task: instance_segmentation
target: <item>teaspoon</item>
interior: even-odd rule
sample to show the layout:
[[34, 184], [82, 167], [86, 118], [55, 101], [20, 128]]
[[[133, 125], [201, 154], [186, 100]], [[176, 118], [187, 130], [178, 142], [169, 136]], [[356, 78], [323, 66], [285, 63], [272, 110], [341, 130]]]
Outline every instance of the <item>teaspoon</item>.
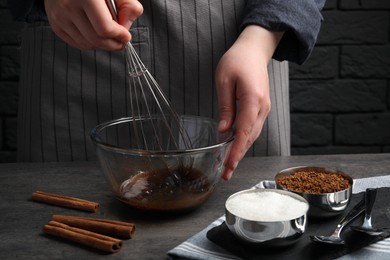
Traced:
[[373, 207], [373, 206], [375, 202], [377, 191], [377, 189], [369, 188], [367, 188], [365, 194], [365, 206], [366, 204], [365, 216], [363, 224], [360, 226], [351, 226], [351, 230], [352, 229], [356, 231], [365, 233], [369, 235], [375, 236], [380, 235], [384, 232], [384, 229], [377, 229], [373, 227], [371, 222], [372, 218], [371, 215]]
[[331, 235], [327, 236], [310, 236], [311, 240], [317, 242], [332, 244], [340, 245], [345, 244], [345, 242], [343, 238], [341, 238], [341, 233], [345, 226], [347, 226], [349, 223], [363, 212], [365, 208], [365, 201], [363, 198], [359, 203], [354, 206], [348, 213], [339, 223], [336, 227], [336, 228]]

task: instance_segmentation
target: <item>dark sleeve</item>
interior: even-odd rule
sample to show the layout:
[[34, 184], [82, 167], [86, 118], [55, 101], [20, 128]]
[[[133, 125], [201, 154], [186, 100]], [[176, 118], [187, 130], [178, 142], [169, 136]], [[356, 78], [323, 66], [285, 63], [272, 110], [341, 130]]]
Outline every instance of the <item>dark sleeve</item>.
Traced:
[[8, 0], [8, 6], [12, 15], [13, 15], [14, 19], [18, 21], [28, 22], [43, 21], [47, 21], [47, 17], [44, 9], [44, 5], [43, 0]]
[[308, 58], [316, 42], [323, 18], [320, 12], [324, 5], [326, 0], [247, 0], [246, 8], [241, 26], [241, 31], [247, 26], [252, 24], [259, 25], [271, 31], [285, 32], [274, 54], [273, 58], [280, 61], [286, 60], [301, 64]]

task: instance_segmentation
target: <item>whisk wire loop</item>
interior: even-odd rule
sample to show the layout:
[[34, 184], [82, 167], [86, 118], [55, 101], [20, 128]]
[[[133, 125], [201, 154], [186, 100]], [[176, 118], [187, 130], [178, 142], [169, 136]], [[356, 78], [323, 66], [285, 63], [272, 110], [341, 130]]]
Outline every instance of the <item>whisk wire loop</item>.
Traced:
[[[143, 63], [131, 43], [127, 43], [125, 46], [126, 61], [128, 68], [130, 78], [129, 82], [131, 114], [138, 124], [133, 124], [139, 150], [140, 149], [151, 150], [178, 149], [183, 148], [188, 149], [192, 147], [187, 131], [183, 127], [178, 115], [171, 105], [168, 99], [157, 82]], [[146, 131], [145, 120], [149, 121], [152, 129], [154, 144], [151, 146], [150, 136], [145, 135]], [[158, 133], [162, 130], [157, 127], [164, 127], [169, 136], [162, 136]], [[178, 130], [178, 137], [176, 137], [172, 129]], [[160, 125], [156, 122], [160, 120]], [[179, 146], [182, 142], [183, 147]]]

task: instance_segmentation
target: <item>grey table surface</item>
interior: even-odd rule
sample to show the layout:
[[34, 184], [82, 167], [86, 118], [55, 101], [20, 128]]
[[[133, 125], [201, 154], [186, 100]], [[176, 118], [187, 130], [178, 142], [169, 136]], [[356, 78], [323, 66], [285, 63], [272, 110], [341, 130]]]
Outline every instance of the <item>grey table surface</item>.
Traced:
[[[152, 217], [144, 216], [135, 213], [124, 204], [113, 197], [107, 185], [97, 162], [41, 163], [28, 163], [0, 164], [0, 259], [167, 259], [166, 252], [203, 229], [210, 223], [224, 214], [224, 203], [228, 196], [238, 191], [251, 187], [262, 180], [272, 179], [278, 171], [289, 167], [305, 165], [326, 167], [345, 171], [354, 178], [385, 175], [390, 175], [390, 154], [360, 154], [356, 155], [334, 155], [244, 158], [230, 181], [221, 181], [212, 197], [198, 209], [187, 214], [168, 217]], [[107, 254], [43, 234], [42, 228], [50, 219], [53, 214], [77, 215], [121, 220], [136, 223], [136, 232], [133, 239], [125, 240], [120, 251], [114, 254]], [[77, 197], [99, 202], [101, 208], [95, 213], [89, 213], [40, 203], [31, 201], [31, 193], [38, 190]]]

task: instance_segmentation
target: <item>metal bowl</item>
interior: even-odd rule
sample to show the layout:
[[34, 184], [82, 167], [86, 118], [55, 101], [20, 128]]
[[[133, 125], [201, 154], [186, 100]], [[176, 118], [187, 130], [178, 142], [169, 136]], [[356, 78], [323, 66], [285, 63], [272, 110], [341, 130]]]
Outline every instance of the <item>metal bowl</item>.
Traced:
[[[181, 124], [187, 131], [193, 147], [188, 150], [180, 141], [176, 140], [182, 146], [175, 150], [140, 150], [137, 145], [137, 140], [134, 136], [134, 118], [123, 118], [104, 123], [94, 128], [91, 133], [91, 137], [95, 145], [98, 158], [104, 175], [116, 198], [133, 208], [144, 211], [163, 212], [172, 212], [192, 210], [200, 205], [210, 197], [221, 178], [224, 161], [234, 137], [233, 129], [222, 133], [218, 132], [218, 122], [209, 118], [193, 116], [180, 116]], [[154, 131], [159, 131], [158, 133], [166, 143], [163, 147], [169, 147], [168, 142], [172, 142], [172, 134], [164, 132], [168, 128], [158, 124], [166, 124], [165, 118], [151, 124], [146, 118], [141, 120], [145, 120], [142, 131], [149, 131], [152, 140]], [[180, 138], [179, 131], [176, 137]]]
[[[230, 231], [241, 241], [245, 244], [253, 246], [258, 246], [277, 247], [290, 245], [298, 241], [298, 240], [305, 231], [307, 224], [307, 211], [309, 207], [308, 202], [303, 197], [291, 192], [282, 190], [258, 189], [250, 189], [235, 193], [228, 198], [225, 204], [225, 208], [226, 224]], [[294, 211], [294, 217], [288, 217], [287, 214], [282, 215], [284, 219], [272, 220], [260, 220], [261, 218], [250, 216], [246, 216], [245, 211], [251, 208], [249, 207], [241, 211], [229, 205], [229, 202], [233, 199], [246, 194], [255, 194], [260, 195], [265, 192], [270, 192], [288, 196], [301, 202], [305, 203], [304, 208], [307, 208], [297, 215]], [[269, 205], [262, 210], [255, 212], [260, 215], [273, 205]], [[261, 200], [254, 202], [261, 204]], [[282, 211], [286, 213], [284, 207]]]
[[[309, 202], [310, 208], [308, 212], [308, 216], [317, 218], [328, 217], [332, 217], [337, 215], [343, 212], [347, 207], [350, 201], [352, 194], [353, 180], [350, 176], [343, 172], [338, 170], [329, 169], [321, 167], [307, 166], [301, 166], [281, 170], [275, 177], [276, 188], [285, 190], [293, 192], [300, 195], [304, 198]], [[289, 175], [301, 170], [313, 170], [318, 171], [329, 174], [335, 173], [341, 175], [348, 180], [350, 184], [348, 188], [340, 191], [328, 193], [313, 194], [309, 193], [303, 193], [290, 190], [283, 186], [277, 183], [278, 178]]]

